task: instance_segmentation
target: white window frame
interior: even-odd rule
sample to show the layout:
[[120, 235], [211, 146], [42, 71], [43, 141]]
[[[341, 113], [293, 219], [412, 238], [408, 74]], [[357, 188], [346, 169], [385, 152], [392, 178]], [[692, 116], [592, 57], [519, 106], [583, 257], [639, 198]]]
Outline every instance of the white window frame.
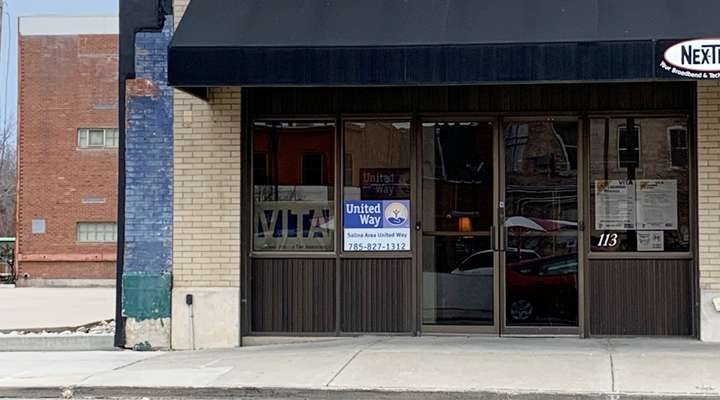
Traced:
[[116, 243], [117, 239], [117, 222], [101, 222], [85, 221], [76, 223], [76, 242], [85, 244], [90, 243]]
[[[77, 148], [82, 149], [114, 149], [118, 147], [119, 132], [117, 128], [79, 128], [77, 131]], [[91, 131], [95, 132], [102, 131], [103, 137], [103, 141], [102, 145], [92, 145], [90, 142]], [[109, 143], [109, 137], [114, 137], [114, 143]]]

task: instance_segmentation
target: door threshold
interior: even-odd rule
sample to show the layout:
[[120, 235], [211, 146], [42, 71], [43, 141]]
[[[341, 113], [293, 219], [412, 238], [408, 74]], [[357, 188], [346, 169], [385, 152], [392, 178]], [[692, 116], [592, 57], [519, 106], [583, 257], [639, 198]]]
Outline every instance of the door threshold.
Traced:
[[540, 334], [504, 334], [500, 337], [509, 338], [582, 338], [582, 336], [578, 334], [572, 333], [544, 333]]

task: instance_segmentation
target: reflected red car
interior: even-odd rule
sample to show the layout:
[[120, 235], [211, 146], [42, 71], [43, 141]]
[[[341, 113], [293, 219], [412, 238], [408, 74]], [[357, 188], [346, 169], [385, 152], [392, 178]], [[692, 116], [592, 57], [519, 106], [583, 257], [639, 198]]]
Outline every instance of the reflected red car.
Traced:
[[541, 321], [545, 324], [570, 325], [577, 325], [578, 289], [577, 275], [578, 267], [578, 254], [573, 254], [563, 255], [524, 261], [507, 265], [506, 274], [507, 319], [509, 324], [536, 323]]

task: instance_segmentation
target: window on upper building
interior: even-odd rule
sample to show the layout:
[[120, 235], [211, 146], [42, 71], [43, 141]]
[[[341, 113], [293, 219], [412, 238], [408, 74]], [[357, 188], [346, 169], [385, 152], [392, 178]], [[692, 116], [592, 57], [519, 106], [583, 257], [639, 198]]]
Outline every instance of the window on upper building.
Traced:
[[82, 128], [78, 130], [78, 139], [77, 144], [79, 148], [118, 148], [118, 129], [114, 128]]
[[627, 125], [618, 126], [618, 164], [620, 168], [639, 168], [640, 164], [640, 126], [634, 125], [632, 130], [628, 130]]
[[46, 220], [44, 219], [33, 219], [32, 222], [32, 233], [35, 234], [42, 234], [46, 233]]
[[117, 236], [117, 224], [113, 222], [79, 222], [77, 225], [77, 229], [76, 238], [77, 242], [88, 243], [112, 243], [116, 242]]
[[670, 146], [671, 166], [682, 168], [688, 166], [688, 158], [689, 154], [688, 147], [688, 141], [687, 128], [683, 126], [673, 126], [668, 129], [668, 138]]

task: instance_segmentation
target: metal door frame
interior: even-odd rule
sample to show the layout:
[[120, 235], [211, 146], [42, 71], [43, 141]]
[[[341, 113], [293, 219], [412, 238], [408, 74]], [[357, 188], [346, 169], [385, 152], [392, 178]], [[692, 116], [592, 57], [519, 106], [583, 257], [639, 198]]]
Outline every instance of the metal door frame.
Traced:
[[[443, 116], [436, 116], [418, 117], [414, 121], [416, 127], [415, 140], [417, 144], [415, 153], [416, 165], [416, 178], [414, 183], [417, 187], [419, 205], [415, 207], [416, 216], [420, 229], [416, 229], [416, 262], [415, 269], [419, 273], [416, 281], [418, 297], [418, 306], [416, 310], [419, 331], [424, 334], [466, 334], [496, 336], [500, 335], [500, 315], [499, 276], [500, 254], [496, 247], [499, 230], [498, 223], [499, 179], [499, 145], [500, 130], [497, 117], [470, 115], [447, 114]], [[423, 168], [424, 157], [423, 134], [422, 124], [435, 122], [466, 122], [487, 123], [492, 125], [493, 183], [493, 203], [489, 206], [493, 207], [493, 224], [491, 228], [491, 248], [494, 254], [493, 293], [493, 325], [444, 325], [424, 324], [423, 319], [423, 241], [424, 231], [422, 227], [422, 221], [424, 205]]]
[[[578, 271], [576, 279], [578, 302], [577, 301], [578, 326], [563, 326], [553, 327], [536, 325], [520, 326], [507, 326], [506, 301], [507, 297], [506, 282], [506, 258], [502, 250], [500, 260], [500, 304], [502, 308], [500, 330], [500, 336], [583, 336], [585, 315], [584, 308], [585, 287], [584, 283], [585, 271], [585, 247], [584, 232], [585, 220], [584, 203], [585, 195], [583, 191], [585, 166], [584, 162], [585, 136], [585, 122], [581, 115], [570, 116], [566, 114], [556, 115], [551, 114], [539, 115], [535, 114], [526, 116], [498, 117], [499, 131], [499, 140], [501, 144], [498, 149], [499, 153], [497, 156], [500, 160], [500, 180], [498, 180], [500, 197], [499, 201], [506, 205], [506, 176], [504, 132], [503, 126], [507, 122], [576, 121], [578, 126], [577, 135], [577, 162], [576, 183], [577, 205], [577, 247]], [[502, 214], [499, 236], [503, 250], [507, 245], [507, 236], [504, 221], [504, 208]]]
[[[466, 334], [496, 336], [584, 336], [585, 328], [585, 256], [586, 252], [584, 236], [585, 196], [582, 189], [585, 183], [586, 120], [581, 115], [564, 113], [520, 116], [516, 114], [496, 114], [491, 115], [465, 114], [420, 115], [412, 120], [415, 127], [415, 178], [417, 206], [414, 211], [415, 219], [420, 227], [415, 232], [415, 264], [418, 306], [416, 307], [418, 330], [421, 334]], [[504, 122], [535, 121], [578, 121], [577, 140], [577, 175], [576, 182], [578, 226], [577, 230], [578, 260], [578, 275], [576, 279], [578, 291], [578, 325], [573, 327], [513, 326], [507, 326], [506, 315], [505, 252], [507, 238], [504, 232], [504, 206], [506, 198]], [[435, 325], [423, 323], [423, 282], [422, 278], [423, 264], [423, 240], [422, 217], [424, 205], [423, 192], [423, 138], [422, 126], [423, 122], [485, 122], [493, 124], [493, 205], [493, 234], [496, 239], [491, 245], [494, 252], [493, 325]]]

